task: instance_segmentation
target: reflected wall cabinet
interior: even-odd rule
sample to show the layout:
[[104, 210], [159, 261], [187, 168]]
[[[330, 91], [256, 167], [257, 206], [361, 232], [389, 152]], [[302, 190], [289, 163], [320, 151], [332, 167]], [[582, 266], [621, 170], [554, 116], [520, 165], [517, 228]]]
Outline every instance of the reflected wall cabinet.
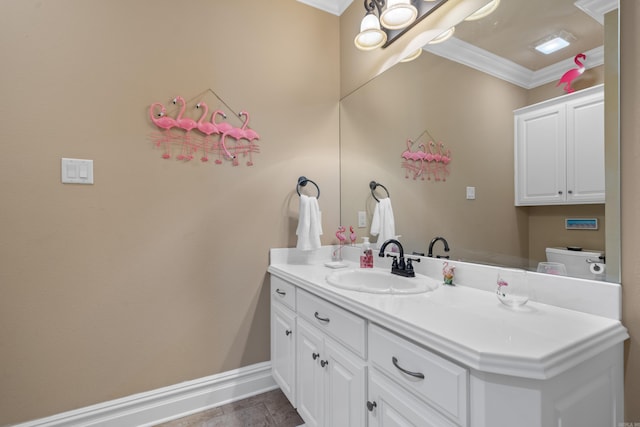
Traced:
[[593, 204], [605, 202], [604, 139], [604, 85], [599, 85], [516, 110], [514, 114], [515, 140], [515, 206], [573, 204]]

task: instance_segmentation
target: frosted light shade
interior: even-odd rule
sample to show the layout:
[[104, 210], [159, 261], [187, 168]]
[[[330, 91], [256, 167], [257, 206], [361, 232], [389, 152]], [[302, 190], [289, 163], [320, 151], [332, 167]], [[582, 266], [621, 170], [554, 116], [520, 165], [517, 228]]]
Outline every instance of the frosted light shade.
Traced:
[[361, 50], [373, 50], [383, 45], [387, 39], [386, 33], [380, 29], [380, 24], [376, 15], [369, 13], [361, 20], [360, 33], [355, 38], [354, 42], [357, 48]]
[[409, 0], [388, 0], [386, 9], [381, 13], [380, 20], [381, 24], [386, 28], [396, 30], [405, 28], [414, 22], [418, 13], [416, 8], [412, 5], [411, 5]]
[[550, 54], [559, 50], [565, 47], [569, 46], [570, 42], [559, 36], [540, 44], [535, 46], [535, 49], [544, 54]]
[[428, 44], [437, 44], [445, 41], [452, 37], [455, 31], [455, 27], [452, 27], [436, 37], [429, 42]]
[[420, 56], [422, 52], [422, 48], [419, 48], [400, 61], [401, 62], [409, 62], [414, 60]]
[[479, 9], [475, 12], [465, 19], [465, 21], [472, 21], [481, 19], [487, 16], [495, 11], [499, 4], [501, 0], [492, 0], [491, 2]]

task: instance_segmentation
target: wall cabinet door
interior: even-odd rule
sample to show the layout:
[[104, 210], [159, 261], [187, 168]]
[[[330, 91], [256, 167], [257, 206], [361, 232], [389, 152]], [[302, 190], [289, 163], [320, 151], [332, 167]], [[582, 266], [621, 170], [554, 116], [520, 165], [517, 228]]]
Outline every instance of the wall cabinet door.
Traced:
[[297, 410], [305, 422], [305, 426], [324, 427], [360, 427], [365, 425], [365, 402], [366, 370], [364, 362], [344, 347], [326, 336], [319, 329], [298, 317], [297, 332]]
[[559, 204], [565, 202], [566, 174], [566, 111], [564, 106], [553, 105], [542, 109], [524, 113], [516, 117], [516, 205], [525, 204], [529, 205], [542, 204]]
[[294, 407], [296, 406], [295, 385], [295, 356], [296, 352], [295, 313], [290, 310], [281, 304], [276, 302], [272, 302], [271, 307], [271, 352], [272, 374], [276, 382]]
[[515, 135], [515, 205], [538, 205], [604, 203], [605, 199], [604, 120], [604, 91], [601, 85], [518, 110], [514, 115]]
[[383, 375], [372, 369], [369, 376], [369, 385], [368, 389], [369, 399], [367, 403], [369, 427], [456, 427], [453, 423], [443, 417], [425, 403], [419, 400], [409, 392], [397, 386]]
[[594, 94], [583, 98], [567, 103], [567, 201], [573, 203], [584, 203], [597, 202], [604, 203], [605, 197], [604, 118], [604, 99], [602, 94]]

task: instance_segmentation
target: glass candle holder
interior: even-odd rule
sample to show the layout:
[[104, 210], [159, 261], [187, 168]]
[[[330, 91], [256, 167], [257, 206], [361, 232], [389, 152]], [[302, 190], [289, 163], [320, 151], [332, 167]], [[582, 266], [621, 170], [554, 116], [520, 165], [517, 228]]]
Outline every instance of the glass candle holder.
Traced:
[[504, 304], [511, 307], [518, 307], [527, 303], [530, 294], [526, 271], [519, 269], [499, 269], [496, 282], [497, 286], [496, 293], [499, 300]]

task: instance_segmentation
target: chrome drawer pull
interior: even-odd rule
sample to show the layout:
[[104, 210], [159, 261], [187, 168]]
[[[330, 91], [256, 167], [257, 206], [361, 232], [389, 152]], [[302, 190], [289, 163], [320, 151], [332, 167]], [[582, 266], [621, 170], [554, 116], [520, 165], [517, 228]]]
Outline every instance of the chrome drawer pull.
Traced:
[[314, 314], [315, 318], [320, 321], [328, 323], [331, 321], [329, 320], [331, 319], [327, 318], [320, 317], [318, 312], [316, 311]]
[[286, 294], [286, 292], [279, 290], [281, 289], [276, 289], [276, 293], [279, 294], [279, 295], [284, 297]]
[[399, 370], [405, 374], [421, 379], [425, 378], [424, 374], [416, 372], [413, 372], [406, 370], [400, 366], [399, 367], [398, 360], [396, 357], [392, 357], [392, 362], [395, 367]]

